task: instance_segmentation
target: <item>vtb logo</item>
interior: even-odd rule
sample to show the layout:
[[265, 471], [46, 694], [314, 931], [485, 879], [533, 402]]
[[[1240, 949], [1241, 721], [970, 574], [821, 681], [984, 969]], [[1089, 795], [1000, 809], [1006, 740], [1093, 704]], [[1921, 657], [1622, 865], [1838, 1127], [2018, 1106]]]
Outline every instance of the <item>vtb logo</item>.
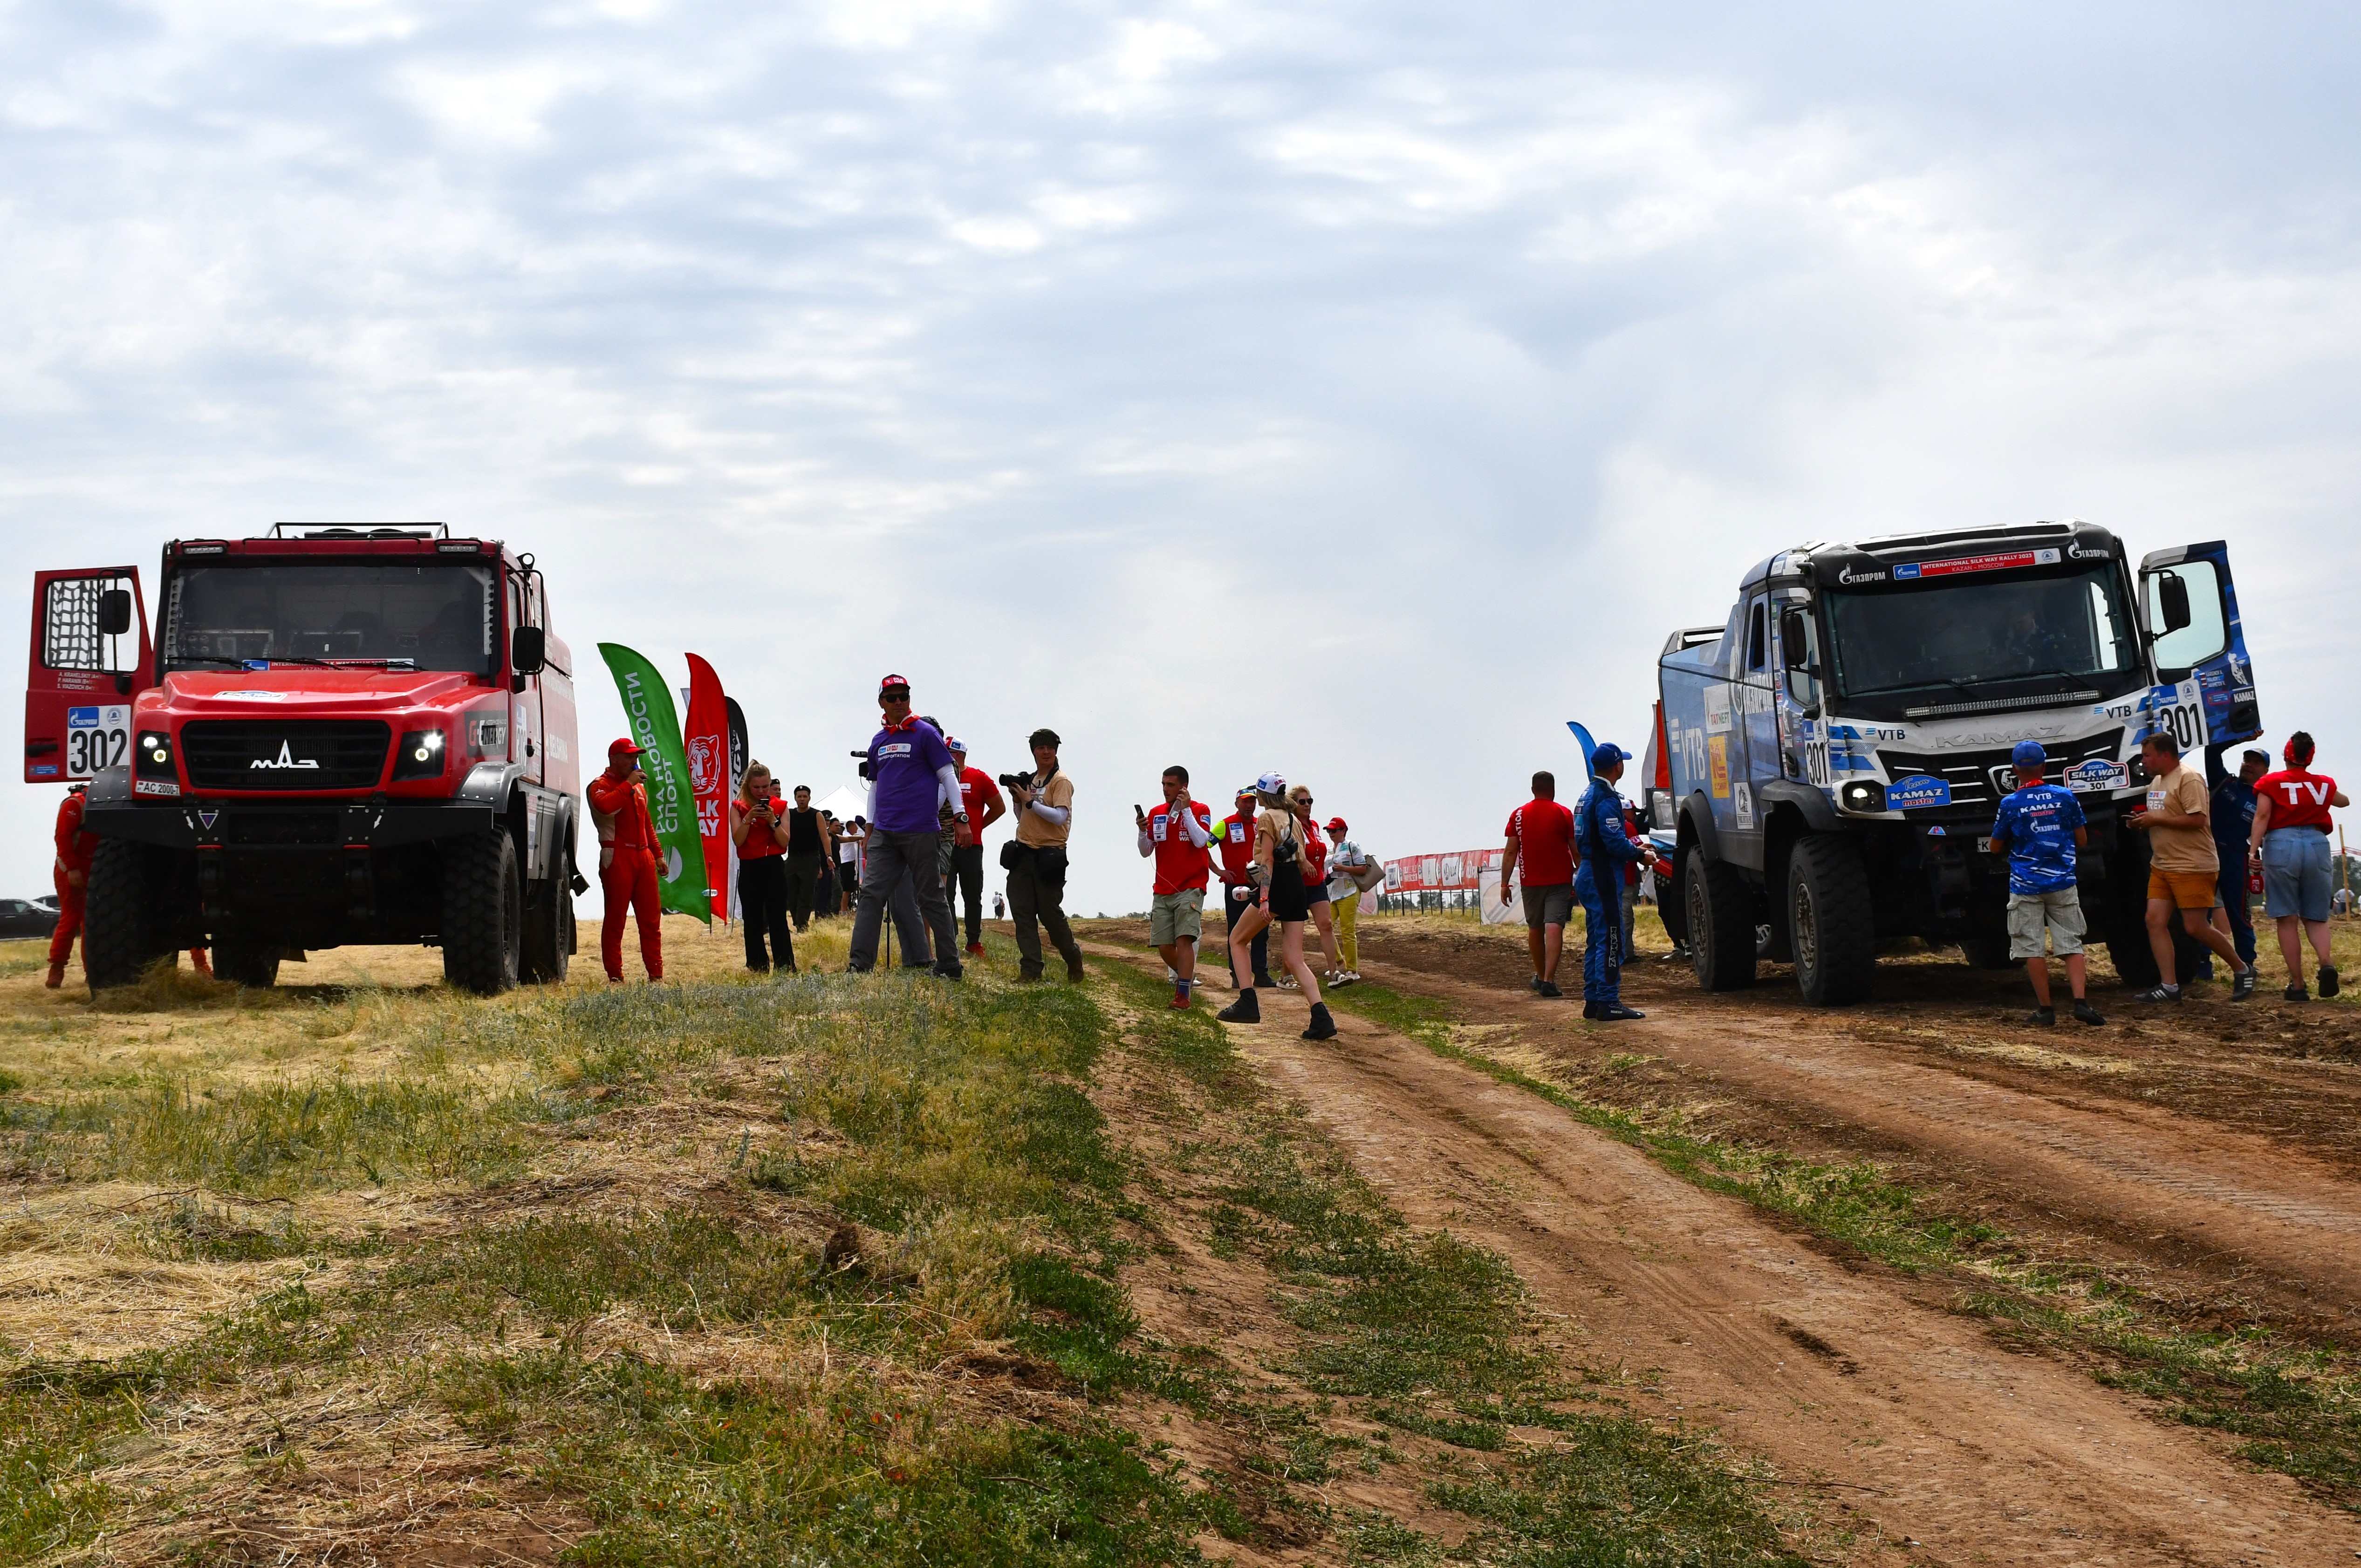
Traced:
[[292, 759], [291, 743], [283, 739], [277, 760], [259, 758], [250, 761], [250, 770], [317, 770], [320, 764], [315, 759]]

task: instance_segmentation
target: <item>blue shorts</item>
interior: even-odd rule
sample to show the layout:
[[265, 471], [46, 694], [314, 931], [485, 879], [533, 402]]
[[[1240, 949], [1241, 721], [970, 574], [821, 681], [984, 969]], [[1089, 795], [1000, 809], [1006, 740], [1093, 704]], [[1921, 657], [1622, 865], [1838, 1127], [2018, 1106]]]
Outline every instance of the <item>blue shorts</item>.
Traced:
[[2332, 853], [2327, 836], [2307, 827], [2269, 830], [2262, 839], [2261, 853], [2265, 874], [2266, 915], [2273, 919], [2297, 916], [2310, 923], [2328, 920], [2333, 885]]

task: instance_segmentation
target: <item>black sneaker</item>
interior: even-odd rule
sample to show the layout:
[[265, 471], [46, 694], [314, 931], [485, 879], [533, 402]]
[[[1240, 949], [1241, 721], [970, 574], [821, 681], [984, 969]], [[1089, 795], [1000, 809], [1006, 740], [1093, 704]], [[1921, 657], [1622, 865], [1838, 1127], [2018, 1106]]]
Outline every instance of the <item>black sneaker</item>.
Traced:
[[1070, 961], [1067, 967], [1067, 979], [1071, 983], [1082, 983], [1086, 976], [1082, 962], [1078, 959]]
[[1543, 998], [1555, 999], [1563, 997], [1563, 992], [1554, 981], [1543, 980], [1536, 980], [1534, 988], [1538, 994]]
[[935, 977], [950, 981], [961, 981], [963, 977], [963, 968], [960, 966], [937, 967], [931, 971]]
[[2182, 1000], [2182, 992], [2180, 986], [2159, 984], [2146, 991], [2136, 993], [2133, 1000], [2145, 1003], [2180, 1003]]
[[2057, 1023], [2054, 1006], [2037, 1006], [2026, 1015], [2026, 1022], [2032, 1025], [2047, 1026], [2053, 1026]]
[[2288, 986], [2283, 992], [2283, 1001], [2294, 1003], [2303, 1003], [2310, 1001], [2310, 994], [2305, 985], [2299, 981]]
[[1644, 1014], [1617, 1002], [1599, 1003], [1596, 1020], [1603, 1022], [1640, 1020], [1645, 1017]]
[[2340, 980], [2338, 969], [2334, 965], [2323, 964], [2318, 967], [2317, 973], [2318, 989], [2320, 996], [2324, 999], [2337, 996], [2340, 992]]
[[2073, 1003], [2072, 1016], [2081, 1023], [2093, 1026], [2104, 1025], [2106, 1021], [2086, 999], [2077, 998]]
[[1260, 1024], [1258, 992], [1251, 988], [1241, 993], [1230, 1006], [1219, 1011], [1215, 1016], [1224, 1022], [1246, 1024]]
[[1545, 984], [1550, 983], [1544, 981], [1540, 975], [1536, 974], [1529, 978], [1529, 988], [1538, 993], [1542, 992]]
[[1599, 1003], [1593, 1000], [1586, 999], [1583, 1014], [1584, 1018], [1587, 1020], [1596, 1020], [1598, 1016]]
[[1301, 1037], [1309, 1040], [1323, 1040], [1334, 1037], [1339, 1032], [1325, 1003], [1314, 1003], [1311, 1009], [1310, 1026], [1302, 1032]]
[[2238, 971], [2234, 980], [2233, 988], [2229, 1000], [2239, 1003], [2247, 1000], [2256, 992], [2258, 978], [2255, 967], [2250, 964]]
[[1278, 981], [1267, 973], [1258, 973], [1254, 977], [1253, 987], [1262, 989], [1276, 989]]

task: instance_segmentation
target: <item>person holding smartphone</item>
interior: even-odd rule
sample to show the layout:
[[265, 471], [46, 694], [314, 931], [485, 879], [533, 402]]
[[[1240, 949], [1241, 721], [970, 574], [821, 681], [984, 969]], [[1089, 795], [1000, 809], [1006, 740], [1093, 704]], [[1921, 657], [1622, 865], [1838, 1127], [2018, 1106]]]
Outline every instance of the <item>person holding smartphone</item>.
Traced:
[[[774, 966], [791, 974], [796, 970], [789, 927], [789, 894], [785, 856], [791, 839], [790, 813], [775, 796], [772, 773], [763, 763], [752, 761], [745, 771], [738, 795], [730, 806], [730, 835], [739, 860], [737, 882], [748, 970], [757, 973], [770, 972]], [[808, 791], [798, 790], [798, 796], [807, 798]]]

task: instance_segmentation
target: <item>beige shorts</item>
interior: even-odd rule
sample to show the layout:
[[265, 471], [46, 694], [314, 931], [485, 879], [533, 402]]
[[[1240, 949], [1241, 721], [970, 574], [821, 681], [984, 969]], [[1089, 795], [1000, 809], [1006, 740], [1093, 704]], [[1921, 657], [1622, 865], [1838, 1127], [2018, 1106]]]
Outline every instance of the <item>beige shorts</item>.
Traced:
[[2044, 930], [2047, 926], [2057, 954], [2061, 957], [2082, 952], [2085, 923], [2077, 888], [2070, 887], [2043, 893], [2025, 894], [2012, 894], [2006, 908], [2011, 959], [2029, 959], [2044, 956]]
[[1202, 907], [1206, 893], [1202, 889], [1185, 889], [1173, 894], [1154, 895], [1151, 911], [1151, 945], [1161, 948], [1185, 938], [1193, 939], [1202, 937]]

